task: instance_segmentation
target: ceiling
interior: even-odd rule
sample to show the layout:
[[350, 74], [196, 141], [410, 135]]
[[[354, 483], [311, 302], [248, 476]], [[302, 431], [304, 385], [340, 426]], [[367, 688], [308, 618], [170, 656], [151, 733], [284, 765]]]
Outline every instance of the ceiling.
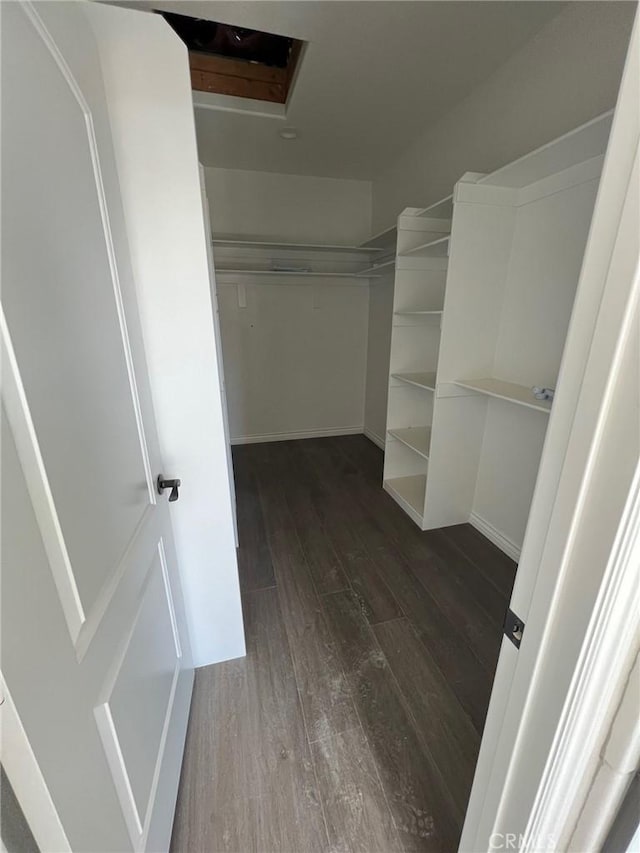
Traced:
[[[396, 0], [283, 0], [229, 1], [225, 0], [144, 0], [129, 5], [171, 11], [293, 37], [308, 42], [287, 107], [286, 117], [196, 108], [196, 124], [200, 156], [204, 165], [296, 174], [372, 180], [422, 131], [444, 114], [520, 47], [566, 4], [554, 2], [439, 2]], [[284, 125], [298, 128], [297, 140], [283, 140], [277, 133]]]

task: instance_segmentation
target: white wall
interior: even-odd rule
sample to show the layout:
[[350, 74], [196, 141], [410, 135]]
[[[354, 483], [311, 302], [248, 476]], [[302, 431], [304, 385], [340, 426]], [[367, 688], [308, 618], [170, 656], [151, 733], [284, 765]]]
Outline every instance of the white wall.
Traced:
[[234, 442], [298, 438], [363, 431], [368, 303], [367, 286], [320, 286], [277, 284], [262, 282], [246, 285], [246, 308], [239, 308], [236, 287], [219, 285], [218, 291], [231, 437]]
[[[269, 440], [362, 431], [364, 421], [368, 312], [369, 298], [366, 283], [346, 280], [235, 276], [216, 275], [231, 437], [234, 442]], [[370, 235], [371, 185], [367, 182], [207, 168], [205, 174], [214, 234], [330, 244], [356, 245]], [[244, 284], [247, 307], [239, 307], [237, 284]], [[220, 267], [223, 252], [218, 250], [216, 260]]]
[[130, 246], [164, 469], [183, 479], [183, 488], [171, 514], [181, 573], [195, 666], [200, 666], [244, 655], [245, 647], [235, 548], [235, 540], [220, 391], [216, 380], [218, 368], [201, 197], [197, 154], [186, 49], [161, 18], [121, 9], [120, 14], [129, 18], [128, 27], [113, 26], [114, 9], [89, 3], [90, 19], [97, 33]]
[[373, 227], [375, 232], [393, 223], [399, 212], [406, 206], [421, 207], [449, 194], [455, 182], [467, 171], [488, 172], [555, 138], [614, 106], [616, 98], [636, 4], [632, 2], [571, 2], [532, 39], [434, 126], [415, 140], [373, 183]]
[[240, 235], [270, 239], [344, 245], [357, 245], [367, 239], [371, 232], [371, 182], [206, 167], [205, 180], [210, 203], [213, 232], [218, 235]]

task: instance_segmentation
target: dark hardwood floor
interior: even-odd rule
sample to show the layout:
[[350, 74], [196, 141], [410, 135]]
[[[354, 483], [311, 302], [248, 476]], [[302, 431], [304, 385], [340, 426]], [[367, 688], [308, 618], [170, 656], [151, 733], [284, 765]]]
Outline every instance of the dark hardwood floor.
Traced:
[[234, 447], [240, 548], [238, 553], [248, 657], [197, 670], [172, 846], [173, 853], [258, 853], [456, 851], [472, 780], [501, 639], [501, 625], [515, 575], [515, 564], [468, 525], [422, 533], [381, 488], [382, 452], [362, 435]]

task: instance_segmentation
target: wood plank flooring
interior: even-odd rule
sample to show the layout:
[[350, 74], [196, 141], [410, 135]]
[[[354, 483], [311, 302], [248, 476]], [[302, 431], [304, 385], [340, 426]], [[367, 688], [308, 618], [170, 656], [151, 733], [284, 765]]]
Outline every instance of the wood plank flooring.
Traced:
[[235, 447], [234, 454], [240, 546], [238, 556], [247, 641], [247, 658], [198, 669], [172, 840], [172, 853], [391, 853], [457, 850], [501, 640], [501, 625], [515, 575], [515, 564], [468, 525], [422, 533], [381, 488], [382, 453], [362, 435]]

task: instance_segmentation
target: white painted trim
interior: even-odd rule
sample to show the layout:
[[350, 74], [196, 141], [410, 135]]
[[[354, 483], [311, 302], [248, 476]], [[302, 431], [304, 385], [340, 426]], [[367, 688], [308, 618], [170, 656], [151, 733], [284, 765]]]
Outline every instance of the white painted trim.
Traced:
[[139, 853], [146, 850], [153, 817], [154, 807], [157, 799], [157, 795], [169, 732], [172, 720], [177, 688], [181, 672], [180, 660], [178, 660], [175, 668], [162, 729], [156, 762], [152, 779], [150, 794], [143, 832], [138, 849]]
[[154, 809], [157, 799], [157, 794], [161, 779], [161, 775], [169, 731], [174, 714], [174, 706], [178, 684], [182, 671], [182, 661], [183, 655], [181, 646], [173, 596], [165, 552], [164, 542], [161, 538], [158, 545], [165, 595], [170, 617], [176, 655], [176, 663], [160, 739], [156, 761], [151, 786], [143, 833], [138, 851], [146, 851], [152, 822]]
[[[532, 182], [530, 169], [527, 177], [523, 177], [522, 165], [535, 164], [533, 169], [540, 169], [544, 172], [558, 173], [563, 170], [563, 165], [574, 160], [574, 151], [578, 145], [582, 161], [589, 152], [599, 154], [606, 145], [610, 132], [615, 110], [610, 109], [557, 138], [546, 143], [534, 150], [480, 178], [480, 183], [488, 185], [505, 186], [519, 188]], [[513, 173], [521, 173], [517, 182], [513, 182]], [[507, 182], [503, 181], [506, 174]]]
[[292, 440], [359, 434], [364, 433], [364, 427], [360, 425], [351, 427], [341, 427], [281, 433], [261, 434], [231, 437], [231, 445], [237, 445]]
[[141, 819], [136, 803], [131, 783], [117, 733], [110, 706], [107, 701], [93, 709], [98, 732], [102, 743], [120, 805], [134, 849], [138, 849], [143, 831]]
[[193, 91], [193, 105], [194, 109], [229, 112], [283, 121], [286, 117], [286, 106], [282, 104], [269, 103], [249, 98], [242, 98], [214, 93]]
[[563, 171], [524, 187], [520, 191], [516, 207], [522, 207], [556, 194], [592, 181], [599, 181], [604, 162], [604, 153], [570, 167]]
[[604, 154], [599, 154], [532, 183], [519, 188], [482, 183], [482, 178], [478, 183], [464, 179], [459, 184], [456, 201], [470, 204], [499, 205], [507, 204], [516, 208], [523, 207], [547, 197], [591, 181], [599, 180], [604, 160]]
[[371, 441], [384, 451], [386, 446], [385, 439], [380, 436], [376, 433], [369, 429], [365, 427], [363, 431], [364, 435]]
[[0, 702], [0, 717], [2, 736], [0, 743], [0, 759], [31, 831], [40, 849], [60, 853], [71, 853], [72, 849], [33, 751], [4, 678], [0, 675], [0, 688], [2, 695]]
[[519, 562], [521, 550], [517, 545], [481, 516], [474, 512], [472, 512], [469, 519], [470, 524], [514, 561]]
[[584, 746], [602, 740], [608, 731], [611, 709], [619, 700], [620, 676], [628, 677], [629, 665], [626, 661], [630, 653], [635, 655], [637, 633], [640, 626], [640, 585], [638, 581], [638, 558], [640, 554], [640, 467], [639, 463], [593, 612], [569, 692], [525, 833], [526, 842], [521, 851], [535, 852], [534, 840], [553, 836], [558, 826], [565, 826], [577, 799], [581, 796], [582, 784], [592, 759], [592, 751]]

